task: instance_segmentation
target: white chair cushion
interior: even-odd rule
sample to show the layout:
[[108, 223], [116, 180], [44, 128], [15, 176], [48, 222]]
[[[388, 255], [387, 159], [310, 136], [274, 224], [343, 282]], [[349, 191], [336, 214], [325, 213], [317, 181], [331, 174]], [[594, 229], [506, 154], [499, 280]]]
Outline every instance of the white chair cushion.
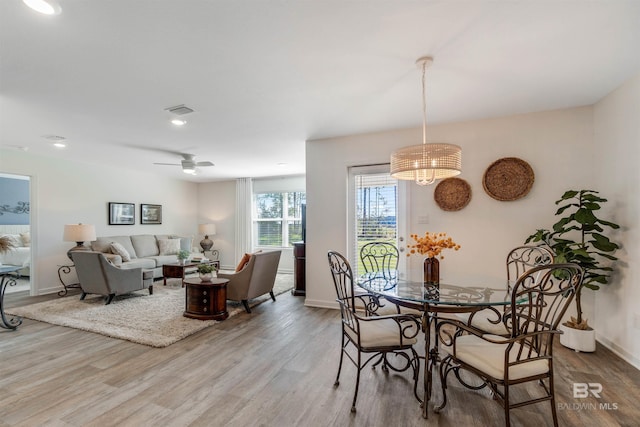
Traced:
[[417, 317], [421, 317], [423, 313], [422, 311], [406, 307], [396, 305], [391, 302], [381, 298], [381, 304], [385, 304], [377, 310], [376, 314], [381, 316], [394, 314], [398, 314], [398, 306], [400, 309], [400, 314], [409, 314]]
[[[474, 314], [470, 326], [493, 335], [509, 335], [510, 333], [502, 322], [496, 324], [492, 323], [489, 319], [493, 321], [497, 320], [497, 314], [491, 310], [482, 310]], [[470, 313], [456, 313], [455, 317], [469, 326], [469, 321]]]
[[[455, 358], [485, 373], [494, 378], [500, 379], [504, 379], [504, 361], [507, 344], [496, 344], [488, 342], [477, 336], [473, 335], [463, 335], [456, 338], [456, 351]], [[509, 379], [514, 380], [545, 373], [549, 371], [548, 360], [535, 360], [530, 362], [526, 362], [509, 368]], [[513, 346], [509, 355], [511, 362], [515, 361], [521, 346], [516, 343]], [[486, 338], [497, 340], [504, 340], [504, 337], [493, 335], [485, 335]], [[443, 350], [449, 353], [454, 349], [452, 347], [442, 346]], [[537, 357], [537, 353], [533, 353], [531, 357]]]
[[[360, 343], [363, 348], [384, 347], [415, 344], [417, 340], [416, 338], [407, 339], [401, 336], [400, 329], [397, 322], [392, 319], [381, 319], [370, 321], [360, 321]], [[349, 328], [344, 328], [347, 333], [354, 342], [357, 342], [357, 334]], [[414, 329], [410, 329], [406, 334], [411, 336]], [[411, 326], [407, 322], [406, 326]], [[412, 328], [416, 328], [415, 323]]]

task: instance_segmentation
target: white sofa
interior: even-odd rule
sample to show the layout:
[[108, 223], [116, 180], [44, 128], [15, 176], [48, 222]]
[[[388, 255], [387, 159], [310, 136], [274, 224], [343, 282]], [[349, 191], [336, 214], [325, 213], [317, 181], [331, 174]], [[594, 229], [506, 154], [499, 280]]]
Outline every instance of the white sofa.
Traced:
[[[154, 278], [163, 278], [162, 267], [165, 264], [178, 262], [177, 253], [178, 248], [191, 252], [192, 256], [201, 256], [197, 249], [192, 247], [192, 238], [173, 235], [133, 235], [129, 236], [101, 236], [91, 243], [91, 250], [104, 253], [106, 258], [114, 265], [124, 269], [137, 268], [152, 269], [154, 273]], [[165, 240], [179, 240], [179, 246], [174, 242], [161, 242]]]
[[23, 276], [30, 276], [31, 249], [30, 244], [30, 235], [28, 231], [17, 234], [2, 233], [1, 236], [10, 238], [14, 246], [11, 250], [0, 254], [0, 265], [14, 265], [24, 267], [17, 272]]

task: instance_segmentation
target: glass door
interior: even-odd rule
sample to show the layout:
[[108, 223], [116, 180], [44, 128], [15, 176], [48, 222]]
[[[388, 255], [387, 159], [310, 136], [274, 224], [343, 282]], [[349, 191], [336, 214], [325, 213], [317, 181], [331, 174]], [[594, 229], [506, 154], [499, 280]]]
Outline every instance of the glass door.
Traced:
[[385, 242], [394, 244], [400, 252], [398, 269], [403, 277], [406, 267], [406, 210], [407, 203], [406, 184], [391, 177], [389, 173], [389, 164], [352, 167], [349, 172], [349, 201], [348, 205], [349, 225], [349, 258], [355, 277], [365, 272], [360, 259], [360, 250], [365, 244], [373, 242]]

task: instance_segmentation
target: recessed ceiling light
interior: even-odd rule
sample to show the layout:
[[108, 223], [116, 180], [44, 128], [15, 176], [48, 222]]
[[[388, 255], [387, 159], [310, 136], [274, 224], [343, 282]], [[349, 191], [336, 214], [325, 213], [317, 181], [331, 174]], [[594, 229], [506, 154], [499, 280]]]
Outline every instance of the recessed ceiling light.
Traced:
[[57, 142], [53, 144], [55, 146], [53, 147], [60, 148], [65, 148], [67, 147], [66, 143], [61, 142]]
[[284, 162], [279, 162], [281, 163], [277, 163], [277, 166], [285, 166], [288, 164]]
[[172, 119], [171, 122], [174, 125], [178, 126], [182, 126], [186, 124], [187, 123], [186, 120], [178, 119]]
[[50, 15], [57, 15], [61, 13], [61, 8], [57, 0], [23, 0], [23, 3], [32, 9], [40, 13]]

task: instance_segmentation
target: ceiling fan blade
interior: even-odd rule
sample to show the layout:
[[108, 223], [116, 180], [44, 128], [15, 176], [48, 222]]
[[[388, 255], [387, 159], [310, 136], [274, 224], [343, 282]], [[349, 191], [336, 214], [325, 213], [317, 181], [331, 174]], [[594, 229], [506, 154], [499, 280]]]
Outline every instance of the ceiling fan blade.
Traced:
[[158, 162], [152, 164], [159, 165], [166, 165], [177, 166], [181, 166], [180, 164], [170, 163], [156, 163]]
[[196, 166], [200, 167], [213, 166], [215, 164], [209, 161], [203, 161], [202, 162], [198, 162], [197, 161]]

